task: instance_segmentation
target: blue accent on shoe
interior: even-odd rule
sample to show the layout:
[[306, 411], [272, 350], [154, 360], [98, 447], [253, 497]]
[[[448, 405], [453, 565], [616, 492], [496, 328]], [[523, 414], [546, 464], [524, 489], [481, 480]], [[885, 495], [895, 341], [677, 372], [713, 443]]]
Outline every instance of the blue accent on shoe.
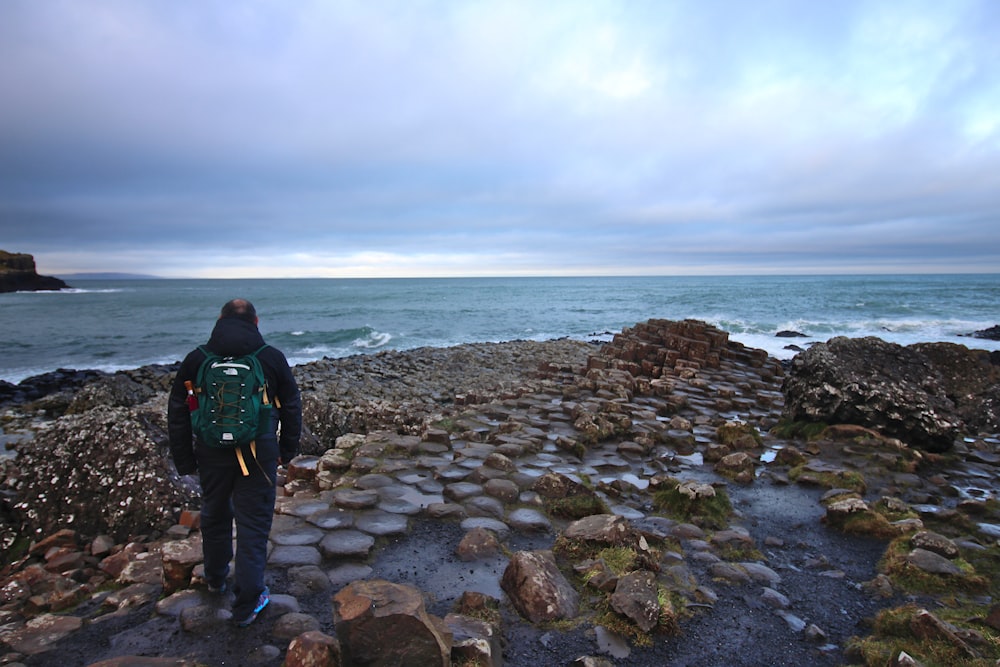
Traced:
[[270, 602], [269, 591], [268, 587], [265, 587], [258, 598], [256, 606], [249, 616], [236, 624], [240, 627], [243, 628], [247, 627], [255, 621], [258, 615]]

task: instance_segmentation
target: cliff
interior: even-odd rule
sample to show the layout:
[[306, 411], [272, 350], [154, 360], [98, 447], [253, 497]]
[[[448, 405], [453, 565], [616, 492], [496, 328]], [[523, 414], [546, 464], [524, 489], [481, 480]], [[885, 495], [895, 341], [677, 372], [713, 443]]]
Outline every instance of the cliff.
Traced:
[[37, 273], [33, 255], [21, 253], [10, 253], [6, 251], [0, 250], [0, 292], [27, 291], [58, 290], [69, 287], [66, 283], [60, 279], [48, 276], [42, 276]]

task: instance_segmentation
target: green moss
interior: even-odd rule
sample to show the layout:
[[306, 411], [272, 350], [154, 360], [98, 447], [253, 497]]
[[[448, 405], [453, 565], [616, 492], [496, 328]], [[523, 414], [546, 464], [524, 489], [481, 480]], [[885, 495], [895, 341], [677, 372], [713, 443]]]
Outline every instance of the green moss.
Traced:
[[907, 557], [910, 551], [910, 536], [902, 536], [891, 542], [879, 564], [879, 569], [891, 578], [894, 587], [910, 593], [941, 594], [952, 594], [957, 592], [980, 593], [990, 588], [990, 583], [987, 578], [977, 574], [973, 566], [962, 558], [957, 558], [950, 561], [962, 571], [962, 575], [946, 576], [926, 572], [909, 564]]
[[891, 539], [899, 535], [899, 530], [892, 526], [885, 516], [876, 512], [858, 512], [845, 520], [841, 528], [847, 534], [875, 537], [879, 539]]
[[719, 546], [718, 551], [719, 557], [724, 561], [732, 562], [749, 561], [754, 561], [767, 562], [766, 556], [751, 543], [740, 540], [732, 540]]
[[864, 494], [867, 488], [867, 484], [863, 475], [855, 471], [840, 470], [836, 471], [818, 471], [810, 469], [807, 464], [790, 468], [788, 475], [792, 481], [804, 483], [808, 482], [828, 489], [841, 488]]
[[595, 555], [595, 559], [603, 560], [610, 570], [619, 576], [621, 576], [635, 570], [637, 566], [638, 555], [635, 549], [630, 547], [610, 547], [599, 550]]
[[676, 480], [670, 480], [667, 486], [656, 491], [653, 495], [654, 507], [668, 517], [681, 522], [690, 523], [706, 528], [719, 529], [726, 527], [732, 511], [731, 503], [724, 489], [719, 488], [715, 489], [715, 495], [711, 497], [692, 498], [678, 490], [680, 483]]
[[763, 443], [763, 438], [754, 426], [741, 422], [728, 422], [716, 428], [716, 436], [719, 442], [724, 445], [736, 447], [742, 449], [748, 449], [761, 446]]
[[1000, 652], [1000, 643], [995, 632], [980, 625], [970, 626], [965, 620], [982, 615], [984, 610], [967, 607], [935, 610], [935, 615], [942, 620], [953, 624], [958, 629], [973, 629], [984, 637], [985, 643], [976, 645], [975, 650], [980, 654], [981, 658], [972, 658], [960, 647], [948, 641], [923, 639], [914, 635], [913, 620], [921, 608], [911, 603], [900, 607], [881, 611], [876, 618], [872, 634], [864, 638], [853, 638], [848, 645], [848, 651], [861, 657], [864, 665], [872, 667], [890, 664], [902, 650], [926, 667], [951, 667], [957, 665], [972, 667], [993, 667]]
[[600, 498], [592, 494], [583, 493], [562, 498], [546, 499], [545, 504], [546, 511], [553, 516], [569, 519], [579, 519], [587, 516], [610, 513], [609, 508]]
[[872, 510], [883, 516], [887, 521], [892, 522], [919, 518], [919, 514], [908, 507], [902, 508], [894, 502], [888, 499], [883, 498], [878, 501], [872, 506]]
[[771, 434], [778, 438], [789, 439], [796, 439], [813, 440], [818, 438], [827, 428], [828, 424], [820, 422], [781, 420], [775, 427], [771, 429]]

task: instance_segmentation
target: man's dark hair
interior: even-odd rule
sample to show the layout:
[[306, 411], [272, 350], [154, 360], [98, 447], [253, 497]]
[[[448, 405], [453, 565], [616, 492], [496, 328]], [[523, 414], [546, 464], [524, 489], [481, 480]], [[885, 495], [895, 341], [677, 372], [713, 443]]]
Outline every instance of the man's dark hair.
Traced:
[[237, 298], [229, 301], [222, 308], [220, 318], [235, 318], [256, 324], [257, 318], [256, 311], [252, 303], [244, 299]]

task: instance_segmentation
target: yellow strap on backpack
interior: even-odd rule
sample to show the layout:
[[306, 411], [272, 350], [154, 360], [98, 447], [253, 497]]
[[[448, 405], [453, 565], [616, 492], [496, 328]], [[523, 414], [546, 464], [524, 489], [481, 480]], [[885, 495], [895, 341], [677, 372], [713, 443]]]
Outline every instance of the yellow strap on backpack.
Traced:
[[[242, 448], [237, 447], [235, 451], [243, 476], [249, 476], [249, 470], [247, 466], [242, 452]], [[252, 456], [256, 459], [256, 440], [250, 442], [250, 448]]]

